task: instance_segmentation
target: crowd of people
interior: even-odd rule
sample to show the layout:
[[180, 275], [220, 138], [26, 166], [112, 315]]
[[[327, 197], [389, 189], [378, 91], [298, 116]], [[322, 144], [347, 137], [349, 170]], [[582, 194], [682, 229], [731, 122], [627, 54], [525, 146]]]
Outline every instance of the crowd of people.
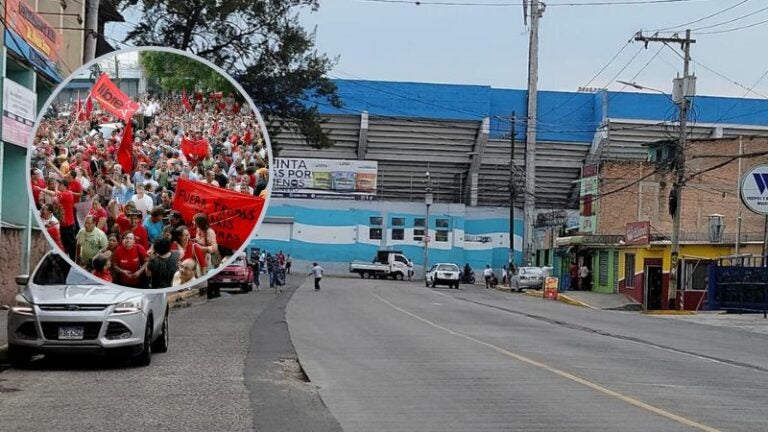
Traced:
[[264, 250], [253, 250], [249, 261], [253, 269], [253, 274], [255, 289], [259, 290], [261, 285], [260, 280], [260, 274], [266, 274], [268, 278], [270, 288], [274, 289], [275, 292], [282, 292], [285, 281], [286, 275], [291, 273], [293, 259], [290, 254], [285, 255], [281, 249], [277, 254], [273, 254]]
[[[70, 117], [57, 115], [58, 108], [51, 110], [41, 123], [36, 133], [31, 172], [33, 196], [45, 228], [60, 249], [84, 269], [105, 280], [125, 286], [140, 288], [162, 288], [180, 285], [217, 267], [231, 252], [219, 244], [208, 215], [202, 212], [187, 221], [173, 207], [177, 183], [182, 178], [245, 194], [266, 198], [269, 159], [258, 121], [247, 103], [239, 104], [232, 95], [198, 93], [190, 99], [176, 95], [145, 95], [137, 99], [141, 107], [132, 117], [130, 125], [96, 109], [85, 116], [82, 109], [73, 111]], [[127, 129], [132, 129], [132, 166], [121, 166], [117, 154]], [[184, 143], [194, 143], [195, 152], [187, 152]]]

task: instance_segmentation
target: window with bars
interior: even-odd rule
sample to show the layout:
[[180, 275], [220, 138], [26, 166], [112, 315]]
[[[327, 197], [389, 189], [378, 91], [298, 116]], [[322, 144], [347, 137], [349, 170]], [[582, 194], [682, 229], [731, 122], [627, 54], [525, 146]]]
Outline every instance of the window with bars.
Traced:
[[609, 262], [609, 255], [608, 251], [599, 251], [598, 278], [598, 284], [604, 286], [608, 282]]

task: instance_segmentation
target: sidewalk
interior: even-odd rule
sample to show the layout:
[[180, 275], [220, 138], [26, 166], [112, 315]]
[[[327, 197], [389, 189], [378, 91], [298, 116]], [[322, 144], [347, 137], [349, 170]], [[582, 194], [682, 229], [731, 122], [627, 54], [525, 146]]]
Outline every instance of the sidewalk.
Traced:
[[[175, 292], [167, 295], [168, 302], [171, 308], [177, 308], [190, 306], [193, 303], [199, 298], [204, 298], [205, 294], [199, 288], [193, 288], [179, 292]], [[7, 344], [7, 319], [8, 309], [0, 309], [0, 357], [4, 357], [3, 351], [5, 351]]]
[[[558, 300], [562, 302], [577, 306], [585, 307], [594, 309], [617, 310], [640, 311], [642, 306], [634, 300], [622, 294], [611, 294], [588, 291], [567, 291], [558, 293]], [[529, 290], [525, 293], [530, 296], [539, 297], [543, 297], [543, 290]]]

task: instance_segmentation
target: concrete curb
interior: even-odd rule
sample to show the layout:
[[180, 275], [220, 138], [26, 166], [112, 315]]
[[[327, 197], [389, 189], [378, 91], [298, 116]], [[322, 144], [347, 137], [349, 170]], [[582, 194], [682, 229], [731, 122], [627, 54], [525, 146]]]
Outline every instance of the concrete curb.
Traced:
[[[588, 304], [570, 297], [566, 294], [558, 293], [558, 301], [570, 305], [595, 309], [594, 307]], [[527, 290], [523, 292], [529, 296], [540, 298], [544, 298], [544, 294], [543, 290]]]
[[690, 311], [686, 310], [682, 311], [676, 310], [648, 310], [649, 311], [640, 312], [647, 315], [694, 315], [698, 314], [694, 311]]

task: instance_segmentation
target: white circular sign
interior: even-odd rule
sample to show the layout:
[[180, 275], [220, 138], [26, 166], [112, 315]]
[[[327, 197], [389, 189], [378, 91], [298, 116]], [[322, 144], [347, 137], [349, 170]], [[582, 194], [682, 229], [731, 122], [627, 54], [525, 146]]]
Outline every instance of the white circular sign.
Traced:
[[768, 165], [760, 165], [752, 168], [743, 176], [741, 180], [740, 195], [743, 203], [753, 212], [763, 215], [768, 215]]

